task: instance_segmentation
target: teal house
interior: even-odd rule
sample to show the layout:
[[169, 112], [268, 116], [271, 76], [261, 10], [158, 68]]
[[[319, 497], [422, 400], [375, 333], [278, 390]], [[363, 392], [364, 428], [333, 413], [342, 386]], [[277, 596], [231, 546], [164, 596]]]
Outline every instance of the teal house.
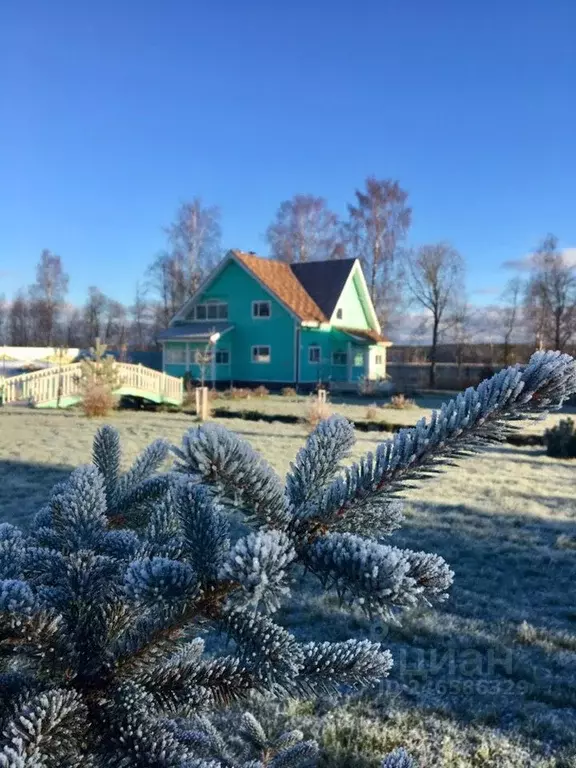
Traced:
[[232, 249], [172, 320], [169, 327], [157, 337], [163, 348], [163, 372], [176, 376], [188, 375], [197, 380], [204, 379], [207, 384], [245, 385], [270, 384], [273, 388], [288, 385], [338, 384], [343, 388], [357, 383], [360, 379], [379, 380], [386, 377], [386, 351], [390, 343], [383, 338], [359, 261], [355, 259], [289, 264]]

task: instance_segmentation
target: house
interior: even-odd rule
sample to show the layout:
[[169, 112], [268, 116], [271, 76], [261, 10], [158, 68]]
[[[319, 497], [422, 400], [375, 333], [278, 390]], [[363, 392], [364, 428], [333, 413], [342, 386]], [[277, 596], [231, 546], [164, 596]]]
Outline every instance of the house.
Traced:
[[289, 264], [232, 249], [172, 320], [169, 327], [157, 337], [163, 347], [163, 372], [177, 376], [188, 374], [195, 379], [203, 378], [208, 382], [247, 385], [263, 383], [275, 386], [299, 384], [313, 385], [319, 382], [349, 385], [364, 377], [375, 381], [386, 376], [386, 352], [391, 343], [383, 338], [359, 261], [355, 259]]

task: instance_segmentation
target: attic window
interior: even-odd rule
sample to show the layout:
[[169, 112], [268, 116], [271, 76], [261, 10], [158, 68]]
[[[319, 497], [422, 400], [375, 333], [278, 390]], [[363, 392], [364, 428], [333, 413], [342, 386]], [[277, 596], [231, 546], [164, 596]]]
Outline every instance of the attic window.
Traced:
[[271, 315], [271, 305], [270, 301], [252, 301], [252, 318], [269, 318]]
[[191, 321], [195, 319], [200, 321], [209, 320], [224, 320], [228, 318], [228, 304], [224, 302], [213, 301], [198, 304], [191, 309], [190, 316]]
[[339, 321], [340, 320], [343, 318], [343, 311], [340, 307], [338, 310], [337, 308], [336, 317]]

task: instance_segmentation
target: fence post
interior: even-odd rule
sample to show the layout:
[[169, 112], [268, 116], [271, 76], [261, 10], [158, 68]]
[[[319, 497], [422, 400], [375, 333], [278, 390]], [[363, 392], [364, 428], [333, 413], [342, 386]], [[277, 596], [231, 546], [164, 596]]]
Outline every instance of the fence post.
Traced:
[[208, 387], [204, 386], [202, 387], [197, 387], [195, 391], [196, 397], [196, 410], [198, 418], [202, 421], [207, 421], [209, 414], [209, 410]]
[[321, 388], [319, 388], [317, 392], [317, 396], [318, 402], [322, 404], [326, 403], [326, 396], [327, 394], [325, 389]]

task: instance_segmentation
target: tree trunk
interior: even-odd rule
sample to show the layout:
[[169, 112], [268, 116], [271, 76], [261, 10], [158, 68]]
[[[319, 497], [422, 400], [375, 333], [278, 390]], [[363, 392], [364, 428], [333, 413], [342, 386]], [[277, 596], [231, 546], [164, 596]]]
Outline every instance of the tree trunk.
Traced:
[[436, 368], [437, 346], [438, 340], [439, 320], [438, 316], [434, 316], [432, 334], [432, 342], [430, 356], [429, 387], [434, 390], [436, 383]]

